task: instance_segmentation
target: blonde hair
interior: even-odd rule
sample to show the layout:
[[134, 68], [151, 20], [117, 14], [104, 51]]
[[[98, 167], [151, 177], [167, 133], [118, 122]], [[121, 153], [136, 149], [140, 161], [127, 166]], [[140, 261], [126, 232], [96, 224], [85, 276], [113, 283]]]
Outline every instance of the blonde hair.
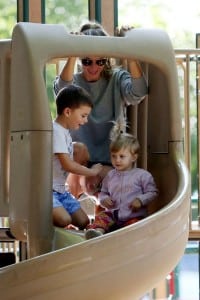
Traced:
[[123, 148], [127, 148], [130, 150], [131, 154], [138, 154], [140, 149], [140, 145], [138, 139], [133, 135], [126, 132], [126, 128], [127, 126], [125, 120], [124, 121], [119, 119], [115, 122], [113, 128], [111, 129], [110, 136], [111, 141], [110, 146], [110, 152], [117, 152]]

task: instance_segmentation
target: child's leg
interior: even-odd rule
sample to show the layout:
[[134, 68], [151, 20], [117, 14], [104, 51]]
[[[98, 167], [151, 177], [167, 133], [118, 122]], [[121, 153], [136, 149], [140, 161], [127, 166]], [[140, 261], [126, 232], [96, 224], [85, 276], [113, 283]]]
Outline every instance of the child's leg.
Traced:
[[89, 219], [87, 215], [83, 210], [84, 209], [80, 208], [78, 209], [73, 213], [71, 215], [72, 220], [72, 224], [76, 226], [80, 229], [82, 229], [86, 228], [86, 227], [89, 223]]
[[87, 215], [81, 207], [80, 203], [71, 193], [67, 192], [65, 192], [65, 198], [63, 202], [62, 203], [65, 208], [71, 216], [72, 220], [72, 224], [80, 229], [84, 229], [89, 223], [90, 222], [88, 217]]
[[53, 193], [53, 212], [52, 210], [53, 223], [55, 226], [64, 227], [70, 224], [72, 220], [70, 215], [69, 213], [64, 207], [62, 201], [63, 203], [63, 199], [65, 199], [65, 193], [63, 194], [59, 193], [55, 191]]
[[53, 192], [53, 220], [55, 225], [59, 226], [64, 227], [70, 224], [72, 224], [81, 228], [82, 229], [86, 227], [89, 223], [89, 219], [86, 213], [81, 209], [80, 202], [72, 195], [68, 192], [66, 191], [65, 193], [61, 194], [62, 193]]
[[113, 218], [113, 214], [111, 212], [105, 211], [100, 211], [95, 217], [95, 219], [93, 223], [88, 225], [87, 228], [88, 229], [92, 228], [93, 229], [97, 229], [101, 228], [105, 232], [109, 232], [110, 228], [111, 227], [113, 226], [115, 222]]
[[87, 190], [82, 186], [81, 185], [81, 177], [83, 176], [78, 176], [80, 175], [70, 173], [67, 178], [67, 185], [68, 183], [70, 193], [76, 197], [76, 198], [80, 198], [78, 197]]
[[65, 209], [63, 206], [58, 206], [60, 207], [54, 207], [53, 210], [53, 224], [56, 226], [60, 227], [64, 227], [70, 224], [71, 224], [72, 220], [71, 216], [70, 215]]

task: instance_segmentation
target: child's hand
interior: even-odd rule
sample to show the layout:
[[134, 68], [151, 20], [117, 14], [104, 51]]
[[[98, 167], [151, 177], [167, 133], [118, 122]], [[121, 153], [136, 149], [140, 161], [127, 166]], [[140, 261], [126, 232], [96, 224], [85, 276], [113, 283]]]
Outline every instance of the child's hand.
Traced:
[[142, 203], [140, 199], [136, 198], [135, 198], [130, 205], [130, 209], [131, 208], [133, 212], [137, 212], [142, 207]]
[[93, 165], [91, 169], [91, 170], [93, 174], [90, 176], [95, 176], [99, 174], [102, 170], [103, 166], [103, 165], [99, 163], [94, 165]]
[[113, 208], [114, 204], [111, 198], [108, 197], [108, 198], [102, 200], [101, 202], [102, 206], [107, 207], [105, 208], [109, 209]]

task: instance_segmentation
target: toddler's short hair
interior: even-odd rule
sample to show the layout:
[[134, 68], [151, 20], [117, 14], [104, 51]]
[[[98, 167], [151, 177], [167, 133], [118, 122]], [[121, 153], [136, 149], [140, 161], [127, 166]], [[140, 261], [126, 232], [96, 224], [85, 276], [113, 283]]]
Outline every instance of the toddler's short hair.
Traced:
[[138, 139], [131, 134], [125, 133], [120, 133], [116, 138], [111, 141], [110, 148], [110, 152], [111, 152], [115, 153], [119, 151], [123, 148], [128, 148], [132, 154], [133, 154], [137, 153], [138, 155], [140, 149], [140, 145]]

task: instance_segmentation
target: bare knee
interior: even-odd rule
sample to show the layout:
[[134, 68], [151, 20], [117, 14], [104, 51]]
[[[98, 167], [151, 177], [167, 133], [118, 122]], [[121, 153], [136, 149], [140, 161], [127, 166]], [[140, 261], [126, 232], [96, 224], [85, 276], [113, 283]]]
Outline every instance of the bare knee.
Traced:
[[80, 229], [85, 229], [87, 225], [88, 225], [90, 221], [86, 213], [80, 208], [81, 209], [79, 209], [75, 212], [72, 214], [72, 224], [76, 226]]
[[83, 219], [81, 222], [81, 224], [79, 224], [79, 229], [83, 230], [84, 229], [88, 226], [86, 225], [89, 225], [90, 221], [88, 217], [86, 217], [84, 221]]
[[56, 218], [58, 217], [54, 218], [53, 216], [53, 224], [56, 226], [61, 227], [65, 227], [70, 224], [71, 224], [71, 218], [66, 218], [68, 217], [64, 218], [62, 216], [62, 218], [60, 217]]
[[68, 212], [63, 208], [62, 207], [58, 207], [53, 209], [53, 224], [56, 226], [60, 227], [64, 227], [72, 223], [72, 219]]

